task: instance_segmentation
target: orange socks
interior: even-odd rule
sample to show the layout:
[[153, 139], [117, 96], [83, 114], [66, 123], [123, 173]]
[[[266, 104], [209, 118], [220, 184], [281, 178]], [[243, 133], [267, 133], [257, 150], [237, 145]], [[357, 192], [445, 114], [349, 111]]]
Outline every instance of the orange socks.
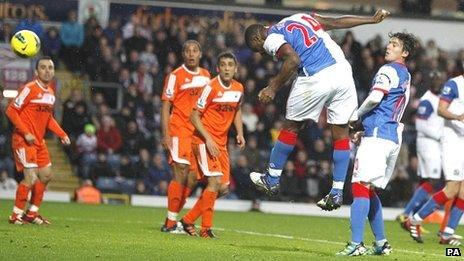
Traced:
[[185, 187], [179, 183], [173, 180], [169, 183], [168, 190], [168, 210], [166, 223], [165, 225], [169, 227], [174, 226], [177, 222], [177, 213], [178, 215], [180, 205], [181, 205], [183, 193]]
[[198, 198], [195, 204], [191, 210], [183, 217], [183, 219], [186, 223], [191, 224], [195, 223], [195, 222], [202, 213], [202, 203], [203, 195], [201, 195], [200, 198]]
[[20, 183], [17, 188], [14, 207], [13, 212], [17, 214], [22, 214], [27, 202], [27, 198], [30, 190], [31, 190], [31, 188], [22, 183]]
[[46, 188], [46, 184], [39, 180], [38, 179], [32, 187], [31, 192], [31, 201], [30, 201], [32, 205], [31, 207], [31, 211], [37, 212], [42, 202], [44, 194]]
[[448, 223], [449, 218], [451, 210], [453, 206], [453, 204], [455, 200], [449, 200], [445, 205], [444, 210], [445, 208], [445, 216], [444, 216], [440, 226], [440, 231], [442, 231], [443, 232]]
[[181, 203], [180, 203], [178, 211], [179, 213], [182, 210], [185, 204], [187, 199], [190, 195], [192, 191], [191, 189], [186, 186], [185, 186], [183, 191]]
[[218, 193], [216, 192], [210, 191], [205, 189], [202, 195], [202, 202], [201, 206], [202, 212], [202, 229], [212, 228], [212, 223], [214, 212], [214, 206]]

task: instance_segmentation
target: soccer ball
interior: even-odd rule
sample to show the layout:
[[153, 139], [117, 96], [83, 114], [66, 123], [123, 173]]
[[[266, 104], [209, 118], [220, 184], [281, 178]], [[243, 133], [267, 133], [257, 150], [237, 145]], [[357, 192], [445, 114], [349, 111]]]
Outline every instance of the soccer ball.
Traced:
[[10, 43], [11, 47], [15, 54], [22, 58], [30, 58], [34, 56], [39, 52], [41, 44], [38, 36], [33, 32], [29, 30], [21, 30], [16, 33], [12, 38]]

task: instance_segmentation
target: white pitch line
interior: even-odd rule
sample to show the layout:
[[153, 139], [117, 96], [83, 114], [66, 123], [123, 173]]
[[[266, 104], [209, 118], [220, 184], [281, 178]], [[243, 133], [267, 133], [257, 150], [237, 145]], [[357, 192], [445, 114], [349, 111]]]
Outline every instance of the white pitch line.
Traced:
[[[326, 243], [336, 245], [345, 245], [347, 243], [334, 241], [315, 239], [303, 237], [298, 237], [286, 235], [267, 233], [263, 233], [251, 231], [231, 229], [229, 229], [214, 227], [215, 230], [223, 231], [232, 232], [240, 234], [246, 234], [250, 235], [270, 237], [286, 239], [291, 240], [297, 240], [309, 242]], [[85, 221], [99, 223], [115, 223], [138, 224], [152, 224], [151, 222], [135, 221], [130, 221], [124, 220], [126, 221], [116, 220], [107, 220], [80, 218], [64, 218], [61, 220], [74, 221]], [[447, 256], [437, 254], [401, 249], [394, 248], [393, 250], [399, 252], [414, 254], [420, 255], [424, 255], [440, 257], [442, 258]], [[59, 217], [54, 219], [60, 219]]]

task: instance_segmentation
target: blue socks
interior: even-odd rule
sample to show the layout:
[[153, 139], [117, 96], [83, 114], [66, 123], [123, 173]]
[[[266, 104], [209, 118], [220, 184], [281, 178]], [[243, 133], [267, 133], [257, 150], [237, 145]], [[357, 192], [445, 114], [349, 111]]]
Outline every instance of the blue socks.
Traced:
[[383, 218], [382, 209], [382, 205], [380, 200], [376, 193], [374, 192], [375, 193], [370, 193], [370, 210], [368, 216], [371, 228], [377, 242], [383, 240], [385, 240], [385, 235]]
[[408, 216], [417, 212], [422, 205], [428, 200], [430, 196], [428, 196], [432, 193], [433, 189], [430, 183], [426, 182], [424, 182], [417, 188], [413, 196], [406, 206], [404, 211], [403, 213]]
[[287, 160], [288, 156], [293, 150], [294, 146], [295, 146], [297, 137], [297, 133], [291, 132], [286, 130], [282, 130], [279, 135], [278, 139], [275, 144], [271, 152], [269, 164], [269, 168], [268, 170], [271, 177], [279, 178]]
[[425, 218], [431, 214], [438, 208], [443, 205], [449, 200], [443, 191], [444, 190], [441, 190], [433, 195], [433, 197], [429, 199], [423, 207], [414, 215], [414, 219], [418, 221], [420, 221]]
[[454, 231], [458, 225], [461, 218], [463, 214], [464, 208], [464, 200], [459, 198], [454, 202], [453, 207], [453, 209], [452, 207], [450, 214], [447, 226], [444, 231], [445, 236], [450, 236], [454, 234]]
[[345, 180], [348, 170], [350, 159], [350, 147], [349, 140], [347, 137], [346, 139], [336, 140], [333, 145], [334, 149], [333, 154], [333, 162], [334, 166], [333, 171], [333, 184], [332, 188], [330, 192], [332, 194], [341, 194], [343, 190]]

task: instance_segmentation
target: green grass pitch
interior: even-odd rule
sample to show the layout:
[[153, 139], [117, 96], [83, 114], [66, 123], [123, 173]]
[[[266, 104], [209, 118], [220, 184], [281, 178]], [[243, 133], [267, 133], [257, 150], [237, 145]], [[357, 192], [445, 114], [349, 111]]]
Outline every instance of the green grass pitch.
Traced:
[[[17, 226], [6, 223], [11, 210], [13, 201], [1, 200], [0, 205], [0, 260], [69, 260], [109, 259], [118, 260], [282, 260], [340, 260], [334, 254], [343, 248], [345, 243], [349, 238], [349, 224], [348, 219], [280, 215], [257, 213], [218, 212], [215, 216], [215, 230], [219, 239], [211, 240], [183, 235], [165, 234], [158, 231], [164, 219], [165, 209], [110, 205], [93, 206], [76, 204], [52, 203], [44, 202], [40, 212], [51, 220], [52, 224], [48, 226], [25, 225]], [[429, 260], [450, 259], [445, 257], [445, 247], [438, 244], [434, 233], [438, 227], [434, 225], [426, 225], [432, 233], [425, 235], [425, 244], [417, 244], [410, 239], [408, 234], [394, 222], [386, 222], [387, 236], [394, 249], [392, 255], [382, 258], [390, 260]], [[370, 245], [373, 240], [369, 230], [366, 234], [366, 245]], [[380, 257], [357, 257], [363, 259], [371, 259]]]

